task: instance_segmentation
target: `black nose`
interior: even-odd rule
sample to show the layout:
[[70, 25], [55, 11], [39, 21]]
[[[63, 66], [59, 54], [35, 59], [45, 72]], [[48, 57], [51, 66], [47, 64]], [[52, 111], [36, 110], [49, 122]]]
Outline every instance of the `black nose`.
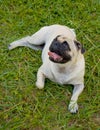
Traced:
[[49, 49], [50, 51], [55, 52], [59, 52], [60, 47], [60, 43], [56, 41], [53, 41]]

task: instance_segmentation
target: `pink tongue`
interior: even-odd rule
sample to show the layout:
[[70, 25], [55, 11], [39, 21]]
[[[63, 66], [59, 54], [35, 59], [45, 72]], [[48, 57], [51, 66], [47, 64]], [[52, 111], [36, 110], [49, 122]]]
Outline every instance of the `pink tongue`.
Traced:
[[48, 55], [54, 59], [54, 60], [58, 61], [62, 60], [62, 57], [59, 55], [53, 52], [48, 52]]

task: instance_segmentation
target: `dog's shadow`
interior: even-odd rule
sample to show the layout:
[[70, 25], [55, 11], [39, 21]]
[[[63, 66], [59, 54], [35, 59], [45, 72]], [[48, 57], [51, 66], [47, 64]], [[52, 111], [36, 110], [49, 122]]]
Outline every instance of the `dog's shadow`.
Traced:
[[61, 97], [59, 96], [63, 97], [61, 96], [66, 97], [67, 101], [68, 99], [68, 102], [71, 97], [73, 90], [74, 86], [72, 85], [67, 85], [69, 84], [65, 85], [61, 85], [57, 83], [53, 82], [48, 79], [46, 79], [45, 82], [45, 86], [43, 91], [45, 92], [49, 92], [56, 97], [56, 96]]

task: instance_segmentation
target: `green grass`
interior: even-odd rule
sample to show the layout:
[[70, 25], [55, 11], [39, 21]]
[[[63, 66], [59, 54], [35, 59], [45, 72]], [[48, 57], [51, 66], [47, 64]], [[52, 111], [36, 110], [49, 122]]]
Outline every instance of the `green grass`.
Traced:
[[[100, 28], [99, 23], [99, 11], [100, 5], [99, 0], [37, 0], [0, 0], [0, 130], [100, 130], [100, 53], [99, 32]], [[38, 90], [35, 85], [37, 71], [42, 62], [41, 61], [41, 51], [34, 51], [28, 48], [18, 48], [12, 51], [8, 51], [7, 47], [9, 43], [22, 37], [32, 34], [42, 27], [46, 25], [57, 24], [57, 23], [65, 25], [70, 27], [75, 28], [77, 35], [77, 39], [82, 43], [83, 43], [86, 49], [85, 58], [86, 62], [85, 85], [85, 90], [81, 95], [78, 101], [79, 105], [79, 112], [74, 115], [70, 114], [67, 109], [71, 94], [72, 91], [71, 86], [66, 87], [66, 86], [59, 85], [48, 80], [46, 80], [45, 88], [42, 90]]]

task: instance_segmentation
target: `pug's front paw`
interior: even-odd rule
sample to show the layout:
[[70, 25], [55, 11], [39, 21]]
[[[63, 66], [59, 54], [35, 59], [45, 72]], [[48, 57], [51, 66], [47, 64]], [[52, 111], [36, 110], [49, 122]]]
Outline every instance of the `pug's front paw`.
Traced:
[[44, 83], [40, 82], [37, 81], [36, 84], [37, 88], [42, 89], [44, 88]]
[[70, 112], [71, 113], [77, 113], [78, 111], [78, 104], [75, 102], [71, 101], [69, 105], [68, 109]]

